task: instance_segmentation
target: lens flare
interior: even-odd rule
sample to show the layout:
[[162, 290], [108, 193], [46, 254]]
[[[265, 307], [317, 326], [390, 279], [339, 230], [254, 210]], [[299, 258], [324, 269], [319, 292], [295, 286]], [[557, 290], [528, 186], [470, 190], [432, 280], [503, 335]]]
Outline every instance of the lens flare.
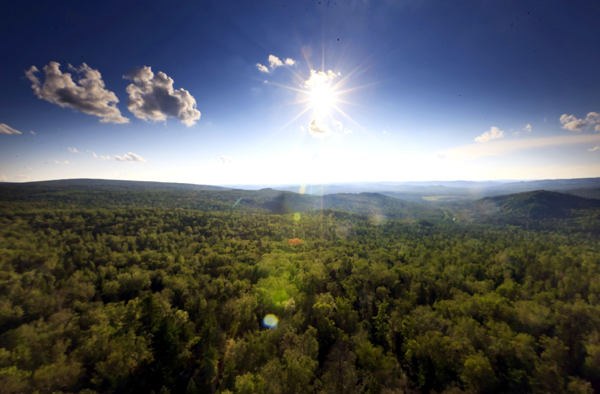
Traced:
[[292, 73], [300, 83], [300, 87], [287, 85], [265, 80], [264, 83], [294, 91], [299, 94], [297, 100], [283, 105], [303, 105], [303, 109], [280, 129], [274, 132], [270, 138], [282, 131], [311, 109], [313, 113], [309, 125], [310, 134], [316, 137], [323, 137], [329, 134], [328, 124], [334, 124], [347, 135], [353, 131], [345, 128], [339, 120], [333, 118], [334, 114], [339, 114], [354, 124], [361, 131], [373, 137], [373, 135], [339, 107], [339, 104], [358, 105], [342, 98], [343, 95], [378, 84], [372, 83], [356, 87], [344, 88], [353, 76], [359, 75], [367, 69], [366, 63], [373, 57], [367, 59], [349, 73], [343, 77], [340, 71], [326, 70], [324, 54], [323, 52], [322, 65], [322, 70], [318, 71], [314, 69], [308, 58], [306, 58], [311, 75], [307, 79], [290, 69]]
[[279, 320], [275, 315], [271, 314], [268, 314], [264, 317], [263, 321], [263, 325], [266, 327], [273, 329], [277, 327]]
[[239, 204], [239, 203], [242, 199], [242, 197], [241, 197], [233, 204], [233, 208], [234, 207]]

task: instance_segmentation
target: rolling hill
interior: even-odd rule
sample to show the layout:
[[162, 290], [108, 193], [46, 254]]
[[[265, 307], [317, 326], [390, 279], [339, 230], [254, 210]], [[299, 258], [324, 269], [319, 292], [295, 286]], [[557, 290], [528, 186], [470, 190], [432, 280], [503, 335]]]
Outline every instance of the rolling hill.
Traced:
[[375, 193], [345, 194], [335, 194], [320, 196], [271, 189], [251, 190], [226, 189], [212, 186], [151, 182], [90, 180], [68, 180], [15, 184], [0, 184], [0, 202], [10, 203], [12, 207], [32, 205], [42, 208], [52, 207], [57, 208], [83, 207], [88, 208], [143, 208], [192, 209], [206, 211], [224, 211], [239, 210], [251, 213], [262, 213], [283, 214], [325, 209], [341, 210], [381, 219], [386, 218], [390, 219], [413, 220], [427, 218], [443, 218], [443, 213], [439, 208], [405, 201]]
[[600, 209], [600, 200], [590, 199], [568, 194], [543, 190], [537, 191], [483, 198], [474, 204], [474, 208], [480, 215], [487, 216], [495, 216], [500, 215], [513, 218], [523, 218], [535, 220], [540, 220], [552, 218], [563, 218], [577, 214], [577, 211], [593, 209]]

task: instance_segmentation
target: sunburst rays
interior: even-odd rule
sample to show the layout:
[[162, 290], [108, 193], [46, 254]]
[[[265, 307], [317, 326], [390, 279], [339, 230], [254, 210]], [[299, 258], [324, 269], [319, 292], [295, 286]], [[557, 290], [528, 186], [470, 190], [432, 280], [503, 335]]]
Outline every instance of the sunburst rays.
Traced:
[[[351, 71], [351, 73], [345, 76], [334, 84], [334, 80], [342, 74], [331, 70], [325, 71], [317, 71], [310, 69], [310, 77], [307, 79], [302, 78], [298, 73], [290, 70], [298, 82], [298, 87], [269, 81], [264, 81], [264, 83], [295, 92], [300, 94], [299, 98], [292, 102], [278, 105], [279, 107], [298, 105], [302, 106], [301, 110], [288, 122], [269, 137], [270, 138], [282, 131], [303, 115], [312, 110], [311, 124], [315, 122], [320, 123], [325, 117], [335, 122], [332, 112], [338, 113], [356, 125], [359, 129], [367, 134], [373, 136], [369, 132], [348, 114], [340, 108], [340, 105], [348, 105], [358, 107], [364, 107], [363, 105], [350, 101], [342, 96], [359, 90], [377, 85], [379, 83], [372, 83], [355, 87], [348, 87], [342, 90], [341, 87], [345, 87], [351, 76], [357, 72], [365, 70], [361, 69], [365, 65], [364, 61], [360, 66]], [[326, 134], [326, 128], [319, 128], [320, 131], [312, 134]], [[310, 67], [310, 62], [305, 58]]]

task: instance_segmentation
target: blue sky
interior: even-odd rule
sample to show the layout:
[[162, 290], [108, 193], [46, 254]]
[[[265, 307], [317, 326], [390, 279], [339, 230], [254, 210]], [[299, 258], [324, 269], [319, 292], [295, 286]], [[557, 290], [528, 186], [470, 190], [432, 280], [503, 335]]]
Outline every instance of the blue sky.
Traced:
[[325, 182], [574, 178], [600, 176], [600, 24], [600, 7], [591, 2], [383, 1], [301, 1], [79, 2], [31, 3], [11, 2], [0, 17], [2, 67], [0, 75], [0, 181], [24, 181], [75, 178], [125, 179], [216, 184], [288, 184]]

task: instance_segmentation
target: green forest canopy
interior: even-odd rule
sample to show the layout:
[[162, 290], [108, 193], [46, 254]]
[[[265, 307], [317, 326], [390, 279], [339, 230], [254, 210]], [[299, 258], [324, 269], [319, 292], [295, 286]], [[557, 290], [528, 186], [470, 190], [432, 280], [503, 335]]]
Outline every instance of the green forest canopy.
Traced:
[[[313, 201], [293, 196], [279, 205], [275, 191], [250, 192], [232, 209], [240, 191], [68, 191], [21, 196], [2, 194], [0, 206], [0, 392], [5, 393], [345, 393], [504, 393], [527, 392], [591, 393], [600, 389], [600, 246], [598, 242], [599, 211], [594, 202], [575, 203], [550, 194], [518, 195], [495, 201], [484, 200], [468, 205], [421, 206], [370, 194], [333, 196], [330, 200], [360, 214], [331, 210], [292, 211], [301, 204]], [[275, 329], [262, 324], [267, 314], [277, 317]], [[551, 210], [558, 201], [562, 209]]]

